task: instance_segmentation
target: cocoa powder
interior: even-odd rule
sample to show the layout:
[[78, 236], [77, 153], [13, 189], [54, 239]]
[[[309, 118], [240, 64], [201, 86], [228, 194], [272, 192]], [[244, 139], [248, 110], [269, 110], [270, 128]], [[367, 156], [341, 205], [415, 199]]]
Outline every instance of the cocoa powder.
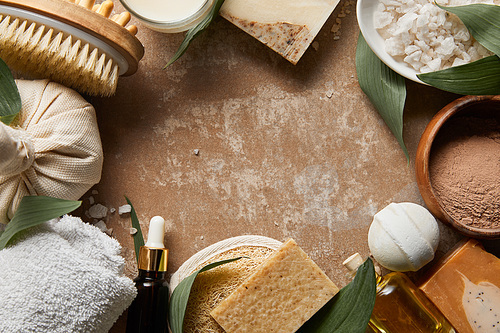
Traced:
[[432, 186], [440, 204], [452, 219], [465, 225], [480, 228], [500, 228], [500, 120], [496, 117], [487, 118], [472, 116], [456, 116], [450, 119], [439, 132], [432, 147], [429, 171]]

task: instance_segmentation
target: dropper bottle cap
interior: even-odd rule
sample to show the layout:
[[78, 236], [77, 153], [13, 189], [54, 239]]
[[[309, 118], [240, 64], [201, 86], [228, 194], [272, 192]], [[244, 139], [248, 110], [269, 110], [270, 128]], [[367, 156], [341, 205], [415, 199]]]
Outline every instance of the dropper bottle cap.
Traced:
[[155, 216], [150, 221], [147, 241], [145, 245], [140, 248], [139, 255], [138, 268], [142, 270], [166, 272], [167, 268], [168, 251], [163, 244], [165, 223], [163, 218], [159, 216]]

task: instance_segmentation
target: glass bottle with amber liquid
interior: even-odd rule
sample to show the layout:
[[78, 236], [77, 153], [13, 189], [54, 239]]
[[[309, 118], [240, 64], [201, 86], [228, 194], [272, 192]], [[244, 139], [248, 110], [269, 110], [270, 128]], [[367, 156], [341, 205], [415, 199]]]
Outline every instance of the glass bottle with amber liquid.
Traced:
[[[384, 276], [376, 275], [376, 296], [375, 305], [369, 323], [367, 332], [386, 333], [452, 333], [456, 332], [453, 327], [439, 310], [434, 305], [415, 285], [407, 276], [399, 272], [393, 272]], [[344, 262], [345, 267], [348, 268], [351, 273], [355, 273], [358, 267], [364, 262], [360, 255], [356, 253]]]

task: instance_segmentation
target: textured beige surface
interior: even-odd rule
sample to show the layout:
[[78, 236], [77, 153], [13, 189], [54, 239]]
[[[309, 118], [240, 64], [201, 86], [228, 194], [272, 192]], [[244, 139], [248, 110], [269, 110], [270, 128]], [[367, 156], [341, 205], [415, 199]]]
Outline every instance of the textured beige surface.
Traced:
[[[426, 125], [438, 110], [458, 96], [407, 81], [408, 92], [404, 120], [404, 137], [411, 155], [409, 164], [392, 134], [358, 85], [355, 68], [355, 50], [359, 29], [356, 21], [354, 4], [346, 6], [343, 0], [315, 38], [317, 49], [310, 47], [296, 66], [227, 21], [220, 18], [193, 43], [181, 59], [166, 70], [161, 70], [183, 39], [183, 34], [166, 35], [150, 31], [135, 21], [139, 27], [138, 37], [145, 46], [145, 56], [136, 75], [120, 79], [116, 95], [111, 98], [91, 98], [97, 114], [104, 150], [103, 178], [94, 188], [99, 194], [86, 193], [83, 203], [88, 207], [90, 197], [110, 208], [125, 204], [124, 194], [133, 202], [145, 233], [150, 217], [161, 214], [167, 221], [165, 244], [170, 250], [168, 271], [172, 273], [195, 252], [223, 239], [244, 234], [259, 234], [281, 240], [293, 237], [326, 274], [341, 288], [349, 281], [341, 262], [354, 252], [368, 256], [367, 232], [374, 214], [391, 202], [407, 201], [423, 204], [414, 176], [414, 161], [417, 144]], [[129, 215], [108, 214], [107, 223], [124, 248], [129, 275], [133, 275], [135, 268]], [[440, 223], [441, 240], [437, 256], [441, 256], [459, 236]], [[124, 331], [118, 322], [116, 332]]]
[[291, 333], [299, 329], [306, 321], [338, 292], [338, 288], [307, 255], [297, 244], [294, 240], [290, 239], [286, 242], [264, 262], [232, 293], [215, 308], [211, 313], [214, 319], [229, 333], [243, 332], [266, 333], [274, 332]]

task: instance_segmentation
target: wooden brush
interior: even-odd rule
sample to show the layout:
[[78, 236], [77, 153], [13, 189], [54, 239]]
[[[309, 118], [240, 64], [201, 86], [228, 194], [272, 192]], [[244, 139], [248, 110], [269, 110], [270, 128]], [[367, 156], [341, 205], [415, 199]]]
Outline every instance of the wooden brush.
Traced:
[[130, 75], [136, 72], [138, 64], [144, 53], [144, 48], [135, 35], [138, 29], [134, 26], [125, 27], [131, 18], [128, 12], [117, 14], [110, 18], [113, 8], [113, 2], [108, 0], [96, 5], [93, 0], [0, 0], [0, 56], [11, 69], [38, 78], [47, 78], [90, 95], [110, 96], [115, 92], [119, 75]]

